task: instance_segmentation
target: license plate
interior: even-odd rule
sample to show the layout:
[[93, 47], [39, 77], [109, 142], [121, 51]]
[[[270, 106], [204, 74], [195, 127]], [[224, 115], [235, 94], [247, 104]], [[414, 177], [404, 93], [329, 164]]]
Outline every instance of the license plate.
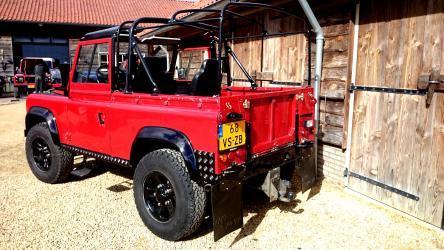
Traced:
[[238, 147], [243, 145], [246, 143], [245, 126], [245, 121], [235, 121], [237, 122], [224, 123], [226, 124], [219, 125], [219, 150], [221, 151], [230, 149]]
[[35, 84], [28, 84], [28, 88], [35, 88]]

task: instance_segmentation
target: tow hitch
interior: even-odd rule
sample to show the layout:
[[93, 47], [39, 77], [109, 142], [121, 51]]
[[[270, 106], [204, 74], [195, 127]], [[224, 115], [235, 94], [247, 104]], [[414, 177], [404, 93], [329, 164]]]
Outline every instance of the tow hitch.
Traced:
[[271, 202], [278, 200], [285, 202], [290, 202], [295, 199], [295, 195], [293, 192], [289, 191], [291, 187], [291, 182], [287, 180], [281, 179], [281, 173], [280, 167], [278, 167], [268, 171], [263, 183], [260, 188], [269, 198]]

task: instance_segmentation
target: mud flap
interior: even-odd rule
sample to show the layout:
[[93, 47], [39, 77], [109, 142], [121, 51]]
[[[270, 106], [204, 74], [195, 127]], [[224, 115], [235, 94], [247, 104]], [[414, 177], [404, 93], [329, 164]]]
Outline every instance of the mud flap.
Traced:
[[213, 223], [214, 235], [214, 242], [226, 235], [242, 227], [243, 225], [242, 200], [242, 182], [238, 180], [222, 180], [219, 184], [212, 186], [211, 190], [212, 204]]
[[306, 148], [299, 148], [301, 157], [299, 160], [296, 170], [299, 175], [301, 179], [301, 186], [302, 192], [304, 192], [313, 187], [316, 182], [315, 161], [314, 147], [308, 147]]

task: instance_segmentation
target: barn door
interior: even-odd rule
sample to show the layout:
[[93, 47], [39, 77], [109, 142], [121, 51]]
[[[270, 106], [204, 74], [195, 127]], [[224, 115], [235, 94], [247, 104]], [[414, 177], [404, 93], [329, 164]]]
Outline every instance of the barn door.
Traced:
[[[430, 75], [433, 70], [444, 75], [444, 1], [438, 0], [387, 1], [383, 0], [374, 1], [361, 0], [357, 71], [356, 76], [355, 104], [353, 108], [353, 131], [348, 185], [352, 189], [376, 199], [439, 227], [443, 227], [444, 173], [444, 92], [438, 92], [434, 94], [429, 107], [426, 107], [426, 95], [417, 89], [418, 80], [421, 75]], [[385, 88], [365, 88], [369, 86]]]

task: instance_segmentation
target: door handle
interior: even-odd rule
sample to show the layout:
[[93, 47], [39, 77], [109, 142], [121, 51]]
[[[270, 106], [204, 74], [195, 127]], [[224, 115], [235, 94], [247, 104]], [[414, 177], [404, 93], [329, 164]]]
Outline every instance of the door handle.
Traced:
[[98, 120], [101, 125], [103, 125], [105, 122], [104, 118], [104, 114], [101, 112], [99, 112], [98, 115]]

